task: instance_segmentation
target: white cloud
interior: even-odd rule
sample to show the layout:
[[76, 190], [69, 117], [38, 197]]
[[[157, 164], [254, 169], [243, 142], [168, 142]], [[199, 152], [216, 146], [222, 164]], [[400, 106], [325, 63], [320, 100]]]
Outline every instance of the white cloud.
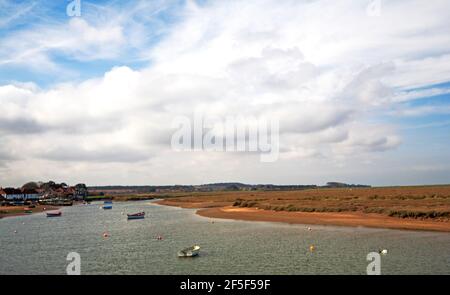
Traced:
[[424, 105], [426, 106], [410, 107], [405, 107], [399, 108], [393, 112], [394, 115], [401, 116], [413, 117], [416, 116], [423, 116], [437, 114], [450, 114], [450, 106], [446, 105], [447, 106]]
[[78, 60], [84, 60], [103, 59], [117, 57], [121, 46], [125, 44], [125, 39], [123, 35], [122, 28], [116, 24], [104, 24], [100, 26], [93, 26], [83, 19], [79, 18], [72, 18], [68, 23], [60, 26], [38, 28], [31, 31], [25, 31], [16, 33], [7, 38], [4, 38], [0, 47], [0, 55], [1, 57], [0, 66], [9, 65], [20, 65], [33, 68], [38, 71], [57, 69], [60, 67], [49, 55], [55, 53], [67, 55]]
[[[32, 85], [5, 85], [0, 87], [0, 106], [3, 116], [0, 122], [0, 133], [7, 146], [19, 152], [21, 160], [7, 161], [11, 181], [18, 181], [17, 173], [25, 160], [36, 165], [29, 176], [35, 176], [49, 167], [57, 167], [61, 161], [68, 162], [67, 172], [86, 173], [98, 183], [124, 182], [133, 183], [148, 181], [150, 176], [158, 183], [200, 182], [203, 176], [191, 175], [200, 168], [207, 182], [213, 176], [225, 180], [236, 174], [236, 164], [229, 158], [238, 157], [255, 172], [253, 176], [246, 174], [247, 180], [280, 182], [284, 165], [304, 161], [329, 162], [324, 166], [332, 170], [335, 163], [344, 164], [347, 160], [367, 163], [374, 153], [395, 149], [402, 143], [398, 131], [387, 123], [373, 123], [373, 117], [394, 107], [396, 103], [447, 90], [434, 89], [412, 92], [405, 91], [423, 84], [450, 81], [450, 70], [445, 66], [450, 40], [449, 9], [447, 1], [386, 1], [379, 18], [367, 17], [365, 4], [352, 1], [266, 1], [218, 1], [199, 6], [190, 0], [180, 14], [181, 22], [173, 26], [166, 38], [146, 50], [139, 48], [139, 56], [153, 60], [152, 65], [143, 70], [133, 70], [125, 66], [115, 67], [100, 77], [77, 83], [62, 83], [44, 90]], [[173, 131], [170, 126], [175, 116], [184, 115], [191, 117], [196, 110], [224, 118], [229, 115], [261, 116], [280, 119], [281, 161], [273, 165], [274, 177], [265, 176], [256, 155], [204, 153], [174, 153], [168, 145]], [[28, 31], [11, 36], [0, 48], [1, 63], [23, 63], [33, 56], [32, 66], [59, 66], [48, 53], [56, 51], [78, 60], [88, 60], [119, 57], [130, 40], [128, 36], [130, 21], [121, 19], [127, 14], [121, 14], [118, 21], [94, 24], [84, 19], [72, 19], [61, 29]], [[104, 174], [95, 179], [93, 171], [98, 169]], [[310, 169], [319, 179], [321, 171]], [[132, 39], [141, 46], [136, 34]]]

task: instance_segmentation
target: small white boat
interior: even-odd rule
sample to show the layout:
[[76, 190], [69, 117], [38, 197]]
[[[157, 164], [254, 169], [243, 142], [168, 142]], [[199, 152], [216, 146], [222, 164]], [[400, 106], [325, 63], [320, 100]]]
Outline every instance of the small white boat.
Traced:
[[384, 249], [380, 251], [380, 254], [387, 255], [388, 254], [388, 250], [386, 249]]
[[178, 257], [194, 257], [198, 255], [199, 254], [200, 246], [196, 245], [182, 250], [178, 252]]

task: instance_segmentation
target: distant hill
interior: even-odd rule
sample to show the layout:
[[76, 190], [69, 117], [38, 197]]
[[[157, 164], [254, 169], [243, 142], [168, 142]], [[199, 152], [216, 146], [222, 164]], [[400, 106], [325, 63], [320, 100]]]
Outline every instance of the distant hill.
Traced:
[[300, 190], [319, 188], [322, 188], [371, 187], [367, 185], [362, 185], [348, 184], [336, 182], [328, 182], [325, 186], [309, 185], [286, 185], [264, 184], [247, 184], [235, 182], [231, 182], [229, 183], [216, 183], [197, 185], [177, 185], [155, 186], [150, 185], [146, 186], [124, 186], [120, 185], [100, 186], [92, 186], [88, 188], [91, 193], [95, 194], [101, 192], [110, 194], [119, 193], [149, 193], [172, 192], [192, 192], [227, 191], [277, 191]]
[[334, 188], [351, 188], [356, 187], [354, 188], [361, 187], [372, 187], [369, 185], [353, 184], [349, 184], [337, 182], [328, 182], [325, 186], [325, 187]]

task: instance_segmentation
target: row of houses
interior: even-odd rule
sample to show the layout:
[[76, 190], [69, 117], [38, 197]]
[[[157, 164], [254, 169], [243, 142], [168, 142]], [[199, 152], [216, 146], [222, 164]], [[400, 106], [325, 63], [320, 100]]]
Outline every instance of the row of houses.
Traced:
[[72, 187], [44, 188], [31, 189], [29, 188], [0, 188], [0, 199], [8, 201], [36, 201], [42, 199], [71, 199], [69, 200], [78, 199], [82, 199], [87, 196], [87, 189], [83, 187], [78, 186]]
[[41, 195], [37, 190], [33, 189], [28, 189], [8, 188], [0, 188], [0, 197], [6, 200], [37, 200], [39, 199]]

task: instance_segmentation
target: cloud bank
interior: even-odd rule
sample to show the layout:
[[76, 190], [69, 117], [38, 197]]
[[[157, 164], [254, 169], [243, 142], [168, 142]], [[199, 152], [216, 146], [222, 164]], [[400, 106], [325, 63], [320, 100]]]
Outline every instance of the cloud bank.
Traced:
[[[14, 184], [47, 177], [100, 184], [198, 183], [235, 180], [253, 182], [298, 183], [320, 183], [330, 180], [358, 181], [374, 184], [390, 183], [388, 179], [412, 163], [399, 163], [383, 177], [375, 171], [389, 168], [390, 160], [404, 144], [396, 119], [405, 116], [442, 113], [442, 108], [415, 106], [414, 101], [450, 92], [449, 88], [438, 84], [450, 81], [450, 11], [448, 1], [382, 1], [381, 15], [373, 18], [367, 14], [368, 1], [262, 1], [209, 1], [201, 5], [193, 1], [183, 2], [176, 14], [177, 22], [165, 24], [163, 37], [153, 42], [138, 42], [155, 36], [161, 25], [148, 26], [149, 19], [135, 19], [143, 2], [138, 2], [126, 13], [107, 6], [96, 10], [115, 17], [103, 22], [90, 15], [68, 19], [62, 27], [49, 25], [11, 32], [2, 38], [0, 48], [0, 72], [5, 66], [31, 67], [36, 74], [67, 75], [67, 81], [42, 86], [34, 81], [19, 81], [0, 85], [0, 136], [2, 143], [0, 154], [0, 172], [4, 182]], [[192, 116], [196, 111], [222, 118], [233, 116], [277, 118], [280, 123], [280, 161], [269, 165], [260, 163], [257, 155], [237, 153], [175, 152], [170, 148], [171, 124], [176, 116]], [[74, 82], [71, 78], [75, 68], [69, 63], [62, 63], [55, 55], [81, 62], [107, 60], [117, 65], [102, 75]], [[149, 64], [138, 70], [122, 62], [130, 55]], [[414, 173], [393, 181], [412, 182], [421, 177]], [[441, 160], [439, 153], [434, 160]]]

